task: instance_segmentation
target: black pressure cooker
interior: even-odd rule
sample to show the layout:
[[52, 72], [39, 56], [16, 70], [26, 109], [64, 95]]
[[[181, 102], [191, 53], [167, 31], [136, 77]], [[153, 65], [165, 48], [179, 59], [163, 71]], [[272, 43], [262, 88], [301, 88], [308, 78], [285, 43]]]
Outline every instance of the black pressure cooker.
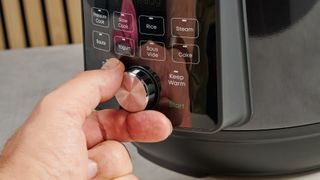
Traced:
[[175, 129], [173, 134], [165, 142], [154, 144], [135, 144], [142, 156], [164, 167], [193, 176], [220, 175], [273, 175], [288, 174], [313, 170], [320, 168], [320, 13], [320, 1], [315, 0], [136, 0], [83, 0], [84, 41], [85, 65], [86, 70], [99, 69], [109, 58], [118, 58], [126, 65], [123, 85], [113, 100], [100, 105], [98, 109], [120, 108], [133, 112], [149, 109], [160, 111], [170, 119]]

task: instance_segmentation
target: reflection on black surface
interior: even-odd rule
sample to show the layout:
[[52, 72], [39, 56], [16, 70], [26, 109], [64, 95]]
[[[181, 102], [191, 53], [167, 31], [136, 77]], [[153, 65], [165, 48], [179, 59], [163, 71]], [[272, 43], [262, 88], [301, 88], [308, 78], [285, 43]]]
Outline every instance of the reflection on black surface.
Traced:
[[263, 36], [279, 32], [288, 28], [308, 13], [318, 0], [247, 0], [247, 11], [248, 17], [249, 31], [250, 35], [259, 36]]
[[[86, 35], [86, 65], [87, 69], [98, 69], [106, 58], [116, 57], [121, 59], [128, 66], [133, 64], [150, 66], [161, 78], [163, 85], [163, 101], [156, 109], [165, 113], [172, 121], [175, 126], [188, 128], [192, 127], [208, 129], [212, 128], [218, 116], [217, 97], [217, 78], [216, 51], [216, 29], [220, 29], [215, 22], [216, 17], [214, 0], [84, 0]], [[268, 107], [276, 117], [278, 112], [280, 118], [265, 117], [266, 104], [275, 93], [284, 98], [288, 92], [266, 90], [283, 84], [280, 77], [285, 75], [291, 78], [289, 82], [298, 84], [310, 82], [310, 78], [301, 78], [297, 82], [292, 79], [292, 74], [297, 74], [296, 70], [308, 66], [312, 69], [318, 61], [314, 59], [318, 52], [318, 37], [316, 20], [318, 13], [309, 13], [317, 11], [314, 5], [320, 0], [246, 0], [247, 6], [247, 13], [250, 35], [249, 48], [251, 59], [250, 63], [255, 95], [255, 114], [261, 115], [258, 120], [265, 119], [264, 123], [258, 124], [257, 120], [255, 126], [262, 126], [269, 123], [271, 118], [273, 122], [282, 119], [283, 114], [280, 109], [273, 108], [273, 103]], [[123, 11], [123, 2], [132, 2], [136, 13], [135, 20], [135, 32], [117, 34], [113, 26], [113, 13]], [[199, 38], [186, 38], [181, 36], [173, 37], [171, 33], [171, 18], [194, 18], [199, 21], [200, 33]], [[139, 24], [138, 19], [140, 15], [160, 16], [164, 18], [165, 32], [163, 36], [144, 35], [138, 32]], [[200, 46], [200, 54], [196, 53], [193, 48], [180, 51], [195, 55], [193, 60], [200, 59], [200, 64], [187, 64], [175, 63], [172, 59], [172, 53], [180, 50], [172, 44], [194, 44]], [[91, 7], [96, 7], [108, 10], [110, 15], [110, 28], [102, 28], [92, 24], [91, 13]], [[109, 34], [112, 40], [109, 52], [100, 51], [92, 47], [92, 31]], [[113, 44], [118, 41], [114, 40], [115, 35], [127, 37], [134, 40], [134, 44], [129, 40], [123, 41], [125, 45], [130, 44], [131, 50], [135, 52], [135, 57], [131, 57], [115, 54]], [[178, 70], [185, 78], [185, 86], [173, 88], [168, 85], [168, 79], [173, 70]], [[145, 59], [146, 54], [140, 54], [140, 49], [147, 49], [145, 44], [152, 44], [152, 48], [159, 48], [160, 55], [158, 61]], [[307, 25], [294, 30], [292, 25], [304, 19], [302, 25]], [[272, 35], [280, 32], [284, 34], [278, 38], [269, 39]], [[314, 72], [302, 70], [298, 77], [306, 77], [306, 73]], [[305, 18], [308, 13], [315, 17]], [[247, 124], [255, 124], [253, 120]], [[286, 115], [292, 115], [291, 110]], [[279, 97], [273, 101], [277, 103]], [[289, 97], [286, 103], [290, 103]], [[297, 109], [303, 109], [299, 105]], [[232, 53], [229, 49], [225, 51]], [[309, 77], [318, 77], [313, 75]], [[316, 89], [311, 87], [312, 91]], [[278, 69], [277, 73], [273, 72]], [[187, 62], [189, 60], [181, 60]]]
[[[201, 63], [198, 65], [192, 66], [191, 75], [190, 82], [191, 80], [191, 109], [193, 113], [198, 114], [205, 114], [211, 117], [212, 121], [216, 121], [218, 116], [217, 91], [217, 87], [216, 46], [216, 22], [215, 5], [214, 1], [198, 1], [197, 8], [197, 18], [200, 22], [200, 36], [198, 39], [198, 43], [201, 48], [200, 59], [201, 57]], [[205, 118], [197, 118], [198, 121]], [[194, 122], [196, 128], [196, 122]]]
[[[210, 129], [214, 128], [214, 121], [217, 117], [216, 70], [215, 43], [215, 21], [214, 10], [215, 8], [213, 0], [193, 0], [185, 1], [181, 4], [182, 0], [157, 1], [156, 5], [163, 8], [154, 9], [153, 5], [141, 2], [137, 0], [135, 2], [138, 16], [147, 15], [162, 17], [165, 21], [166, 31], [162, 37], [157, 33], [149, 33], [152, 35], [139, 34], [139, 40], [152, 41], [159, 45], [162, 44], [156, 42], [164, 42], [166, 51], [166, 59], [164, 62], [146, 61], [143, 57], [138, 57], [136, 61], [129, 60], [125, 57], [121, 58], [129, 65], [146, 65], [150, 67], [161, 77], [163, 89], [162, 94], [162, 99], [159, 104], [155, 109], [162, 112], [171, 119], [174, 126], [186, 128], [199, 128]], [[173, 26], [173, 19], [178, 18], [186, 18], [198, 20], [200, 23], [189, 21], [196, 31], [192, 34], [188, 34], [189, 37], [185, 37], [186, 33], [173, 37], [172, 30]], [[192, 55], [192, 58], [188, 57], [177, 59], [177, 52]], [[173, 76], [183, 77], [184, 81], [176, 81]], [[140, 48], [145, 49], [146, 44], [142, 44]], [[200, 35], [198, 38], [198, 25]], [[139, 21], [140, 25], [145, 23]], [[179, 72], [176, 74], [172, 73], [175, 71]], [[171, 86], [167, 84], [170, 80]], [[176, 84], [175, 88], [171, 84]], [[184, 48], [183, 45], [189, 45]]]
[[[151, 68], [157, 73], [161, 80], [162, 90], [160, 103], [154, 109], [163, 112], [172, 122], [174, 126], [184, 128], [190, 128], [213, 129], [215, 125], [217, 117], [217, 84], [215, 27], [215, 0], [155, 0], [151, 1], [141, 0], [88, 0], [90, 6], [107, 10], [109, 13], [110, 26], [105, 28], [97, 27], [93, 25], [92, 30], [110, 35], [111, 43], [111, 51], [107, 55], [108, 57], [112, 56], [121, 59], [127, 67], [135, 65], [147, 66]], [[149, 29], [145, 26], [155, 26], [155, 29]], [[120, 21], [120, 17], [124, 20], [122, 25], [119, 25]], [[90, 37], [92, 32], [88, 31], [86, 36]], [[108, 103], [101, 106], [104, 107], [110, 107]], [[125, 16], [120, 14], [125, 12]]]

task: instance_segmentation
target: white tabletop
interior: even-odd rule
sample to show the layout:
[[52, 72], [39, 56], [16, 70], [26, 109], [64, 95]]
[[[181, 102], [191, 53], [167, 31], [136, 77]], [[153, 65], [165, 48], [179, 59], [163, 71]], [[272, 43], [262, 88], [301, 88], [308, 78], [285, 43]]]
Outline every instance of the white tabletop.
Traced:
[[[63, 82], [71, 78], [79, 72], [83, 71], [83, 50], [81, 45], [74, 45], [72, 46], [64, 46], [47, 48], [43, 48], [16, 50], [0, 52], [0, 149], [2, 149], [4, 143], [26, 118], [29, 114], [36, 103], [39, 99]], [[142, 180], [195, 180], [198, 178], [188, 177], [163, 168], [146, 160], [138, 154], [135, 148], [130, 144], [126, 144], [132, 156], [134, 167], [134, 173]], [[320, 173], [310, 174], [299, 175], [292, 177], [283, 177], [263, 178], [266, 179], [300, 179], [315, 180], [320, 179]], [[207, 177], [199, 180], [237, 179], [229, 177]], [[259, 178], [250, 178], [254, 180]]]

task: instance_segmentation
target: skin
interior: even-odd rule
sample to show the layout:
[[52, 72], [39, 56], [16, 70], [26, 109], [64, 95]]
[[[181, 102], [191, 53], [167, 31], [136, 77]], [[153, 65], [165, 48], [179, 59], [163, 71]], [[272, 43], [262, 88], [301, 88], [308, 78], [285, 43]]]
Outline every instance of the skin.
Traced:
[[132, 173], [133, 169], [131, 160], [128, 152], [125, 147], [121, 142], [144, 142], [149, 143], [162, 141], [168, 137], [172, 131], [172, 126], [170, 122], [163, 114], [153, 111], [147, 111], [134, 113], [130, 113], [120, 110], [109, 110], [95, 111], [95, 109], [100, 102], [104, 102], [112, 98], [120, 87], [122, 81], [124, 70], [124, 65], [119, 61], [115, 59], [110, 59], [101, 70], [83, 72], [74, 78], [43, 98], [34, 109], [30, 116], [22, 126], [15, 133], [6, 144], [4, 149], [0, 157], [0, 179], [72, 179], [79, 180], [83, 179], [128, 180], [138, 179]]

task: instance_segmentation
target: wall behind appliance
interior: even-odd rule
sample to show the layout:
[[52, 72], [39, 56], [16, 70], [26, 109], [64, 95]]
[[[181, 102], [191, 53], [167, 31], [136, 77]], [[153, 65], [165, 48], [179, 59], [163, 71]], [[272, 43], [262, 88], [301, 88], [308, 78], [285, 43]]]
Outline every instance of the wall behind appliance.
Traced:
[[25, 48], [32, 47], [38, 47], [54, 45], [58, 45], [76, 43], [82, 43], [82, 35], [81, 0], [0, 0], [0, 50], [7, 49]]

